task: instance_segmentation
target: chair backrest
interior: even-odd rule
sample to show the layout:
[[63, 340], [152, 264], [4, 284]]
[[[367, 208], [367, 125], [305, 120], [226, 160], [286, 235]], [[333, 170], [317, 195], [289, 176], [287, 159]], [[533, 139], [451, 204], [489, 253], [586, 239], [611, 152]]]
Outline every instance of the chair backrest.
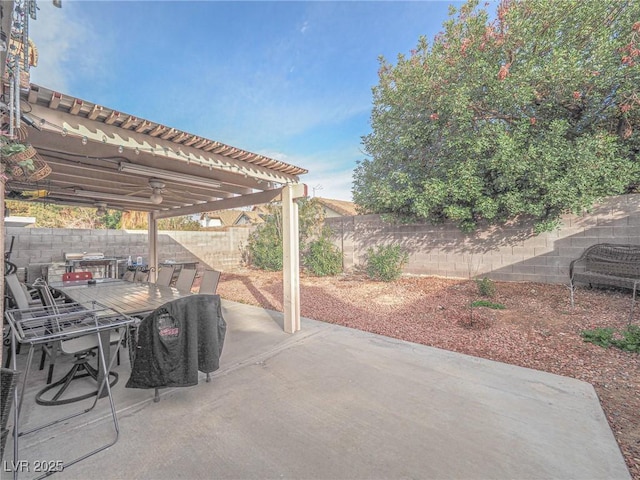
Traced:
[[79, 271], [73, 272], [67, 272], [63, 273], [62, 278], [63, 282], [67, 281], [84, 280], [89, 280], [93, 278], [92, 272]]
[[205, 270], [201, 279], [199, 290], [199, 294], [216, 294], [217, 286], [219, 282], [221, 272], [214, 270]]
[[134, 281], [137, 282], [148, 282], [150, 272], [151, 271], [147, 269], [143, 269], [139, 267], [136, 271], [134, 277]]
[[47, 283], [43, 281], [35, 282], [34, 286], [38, 291], [43, 305], [47, 307], [47, 310], [51, 311], [55, 314], [59, 314], [58, 305], [54, 298], [52, 293]]
[[155, 283], [159, 285], [169, 286], [173, 277], [174, 271], [174, 266], [162, 266], [160, 269]]
[[8, 289], [11, 296], [15, 302], [18, 309], [27, 309], [30, 307], [29, 303], [29, 299], [19, 280], [18, 279], [16, 274], [10, 274], [5, 276], [5, 283]]
[[184, 291], [191, 291], [192, 286], [196, 275], [196, 269], [184, 269], [184, 268], [180, 270], [178, 278], [176, 281], [175, 287], [179, 290]]

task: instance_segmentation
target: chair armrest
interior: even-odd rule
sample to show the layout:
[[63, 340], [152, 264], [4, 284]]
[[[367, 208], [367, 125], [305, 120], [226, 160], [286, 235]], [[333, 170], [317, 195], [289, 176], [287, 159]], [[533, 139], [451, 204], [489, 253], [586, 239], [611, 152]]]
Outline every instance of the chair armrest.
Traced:
[[577, 259], [575, 259], [570, 262], [569, 269], [570, 283], [572, 284], [573, 283], [574, 273], [574, 267], [578, 262], [583, 261], [587, 258], [586, 257], [583, 253], [583, 255]]

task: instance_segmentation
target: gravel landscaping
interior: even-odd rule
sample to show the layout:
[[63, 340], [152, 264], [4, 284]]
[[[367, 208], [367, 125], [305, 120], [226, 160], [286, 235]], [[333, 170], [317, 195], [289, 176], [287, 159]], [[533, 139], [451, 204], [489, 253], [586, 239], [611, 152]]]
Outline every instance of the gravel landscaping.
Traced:
[[[640, 355], [613, 348], [606, 349], [583, 341], [580, 331], [601, 327], [625, 328], [628, 324], [631, 296], [629, 292], [580, 288], [576, 292], [575, 308], [571, 306], [567, 285], [495, 282], [495, 294], [490, 298], [482, 298], [474, 281], [424, 277], [404, 277], [393, 283], [375, 282], [359, 276], [319, 277], [301, 276], [301, 314], [305, 317], [462, 353], [580, 379], [593, 385], [634, 480], [640, 480]], [[282, 273], [243, 269], [223, 274], [217, 292], [226, 299], [282, 311]], [[470, 306], [477, 299], [504, 305], [504, 309]], [[631, 320], [634, 325], [640, 325], [640, 301]]]

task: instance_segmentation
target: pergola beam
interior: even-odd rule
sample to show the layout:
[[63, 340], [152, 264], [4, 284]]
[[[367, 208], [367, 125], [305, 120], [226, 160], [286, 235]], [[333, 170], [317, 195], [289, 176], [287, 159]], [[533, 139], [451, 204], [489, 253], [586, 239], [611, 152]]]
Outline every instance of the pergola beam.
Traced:
[[156, 219], [169, 218], [177, 216], [189, 215], [209, 211], [230, 209], [260, 204], [268, 203], [278, 198], [281, 194], [282, 188], [278, 188], [256, 193], [243, 195], [226, 199], [202, 203], [195, 205], [180, 208], [158, 211], [156, 214]]

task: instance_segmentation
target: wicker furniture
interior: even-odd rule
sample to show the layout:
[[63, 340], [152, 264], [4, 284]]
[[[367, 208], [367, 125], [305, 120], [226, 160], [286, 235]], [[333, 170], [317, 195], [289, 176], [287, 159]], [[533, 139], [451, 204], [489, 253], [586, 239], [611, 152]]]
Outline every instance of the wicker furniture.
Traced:
[[[631, 310], [632, 316], [637, 291], [640, 284], [640, 245], [610, 244], [596, 244], [586, 249], [581, 256], [570, 263], [569, 273], [572, 305], [576, 283], [584, 283], [591, 286], [598, 285], [631, 289], [633, 292]], [[584, 269], [579, 270], [575, 268], [584, 264]]]

